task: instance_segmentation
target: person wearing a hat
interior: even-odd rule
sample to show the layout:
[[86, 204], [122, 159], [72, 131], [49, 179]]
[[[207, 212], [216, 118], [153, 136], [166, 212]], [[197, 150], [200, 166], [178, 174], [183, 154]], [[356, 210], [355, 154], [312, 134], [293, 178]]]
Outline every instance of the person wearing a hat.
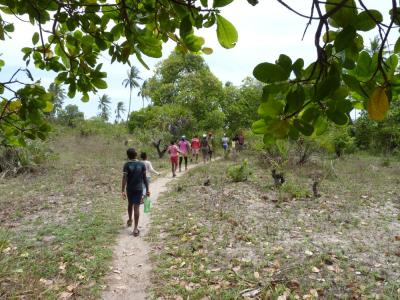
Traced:
[[185, 162], [185, 170], [187, 170], [188, 157], [187, 157], [190, 152], [190, 143], [186, 140], [186, 136], [184, 134], [181, 138], [181, 139], [178, 144], [180, 154], [181, 154], [179, 158], [179, 172], [181, 172], [181, 167], [183, 159]]

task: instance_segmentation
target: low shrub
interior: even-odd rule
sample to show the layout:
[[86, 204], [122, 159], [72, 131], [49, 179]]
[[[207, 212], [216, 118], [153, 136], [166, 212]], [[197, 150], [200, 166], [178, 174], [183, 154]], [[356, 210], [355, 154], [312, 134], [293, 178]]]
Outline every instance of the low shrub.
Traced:
[[229, 167], [228, 170], [228, 176], [235, 182], [242, 182], [247, 180], [249, 175], [250, 175], [250, 168], [249, 168], [247, 159], [245, 159], [241, 165], [234, 165]]
[[34, 140], [27, 143], [26, 147], [0, 146], [0, 173], [4, 174], [1, 176], [14, 176], [21, 173], [30, 172], [37, 170], [44, 162], [49, 160], [56, 159], [57, 155], [43, 142]]

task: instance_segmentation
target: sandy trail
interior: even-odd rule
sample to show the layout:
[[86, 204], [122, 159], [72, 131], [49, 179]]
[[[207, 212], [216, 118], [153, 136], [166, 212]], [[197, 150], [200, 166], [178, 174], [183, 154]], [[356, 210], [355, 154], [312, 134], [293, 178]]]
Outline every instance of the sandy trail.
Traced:
[[[140, 237], [133, 237], [132, 233], [133, 227], [128, 228], [126, 227], [121, 230], [117, 238], [117, 243], [113, 250], [113, 258], [112, 269], [106, 277], [107, 286], [102, 295], [102, 299], [130, 299], [139, 300], [146, 299], [147, 295], [146, 291], [150, 284], [150, 280], [151, 264], [149, 259], [149, 255], [151, 248], [149, 244], [145, 239], [150, 227], [150, 214], [143, 214], [143, 206], [141, 206], [139, 223]], [[166, 176], [160, 177], [152, 182], [150, 186], [152, 206], [154, 205], [160, 194], [167, 190], [167, 184], [173, 180], [169, 171]], [[124, 222], [126, 222], [127, 214], [125, 211], [123, 215]], [[177, 174], [178, 178], [186, 172], [178, 173]], [[196, 167], [193, 165], [188, 168]], [[197, 166], [201, 165], [200, 162]]]

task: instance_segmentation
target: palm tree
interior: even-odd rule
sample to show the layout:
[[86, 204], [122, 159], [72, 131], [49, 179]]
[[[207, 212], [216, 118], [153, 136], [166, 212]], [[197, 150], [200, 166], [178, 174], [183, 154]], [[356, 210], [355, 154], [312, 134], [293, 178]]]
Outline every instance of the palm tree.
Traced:
[[116, 116], [115, 120], [117, 124], [121, 118], [122, 120], [122, 118], [121, 114], [125, 112], [126, 111], [124, 105], [125, 104], [121, 101], [120, 100], [117, 104], [117, 106], [115, 112]]
[[104, 121], [108, 121], [109, 117], [110, 109], [111, 98], [108, 95], [104, 94], [103, 96], [99, 97], [99, 101], [98, 108], [100, 112], [99, 111], [99, 115]]
[[129, 86], [130, 90], [129, 103], [128, 109], [127, 120], [128, 121], [131, 108], [131, 100], [132, 92], [133, 88], [138, 88], [140, 85], [138, 81], [136, 80], [140, 79], [141, 80], [143, 78], [139, 77], [139, 70], [134, 66], [132, 66], [127, 72], [128, 77], [127, 78], [123, 80], [122, 85], [124, 85], [125, 88]]
[[144, 108], [144, 103], [145, 99], [149, 98], [148, 97], [146, 93], [146, 89], [148, 81], [146, 80], [144, 80], [137, 95], [138, 97], [139, 95], [142, 99], [142, 108]]
[[53, 104], [54, 106], [53, 111], [49, 115], [53, 117], [57, 115], [57, 117], [59, 113], [62, 109], [62, 106], [66, 97], [66, 94], [64, 89], [61, 84], [55, 83], [51, 83], [48, 89], [48, 91], [53, 97]]

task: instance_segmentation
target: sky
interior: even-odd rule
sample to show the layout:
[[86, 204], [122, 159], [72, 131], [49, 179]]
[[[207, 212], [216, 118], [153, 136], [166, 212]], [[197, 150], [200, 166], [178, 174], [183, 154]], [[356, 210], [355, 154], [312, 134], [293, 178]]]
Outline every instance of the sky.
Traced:
[[[252, 69], [261, 62], [274, 62], [280, 54], [285, 54], [291, 57], [293, 61], [300, 57], [304, 59], [306, 64], [314, 61], [316, 57], [316, 51], [314, 45], [314, 37], [316, 22], [312, 23], [303, 40], [302, 38], [308, 19], [297, 16], [275, 0], [259, 0], [259, 4], [252, 6], [245, 0], [236, 0], [222, 10], [222, 15], [235, 25], [239, 35], [238, 44], [232, 49], [225, 49], [220, 46], [217, 40], [215, 27], [199, 30], [196, 34], [204, 37], [206, 41], [205, 46], [213, 48], [213, 54], [203, 56], [211, 71], [223, 82], [230, 81], [239, 86], [246, 76], [252, 76]], [[128, 108], [129, 94], [129, 89], [122, 86], [122, 81], [126, 78], [129, 66], [116, 63], [111, 64], [108, 56], [105, 52], [101, 59], [104, 64], [103, 70], [108, 73], [107, 80], [108, 86], [107, 90], [99, 90], [98, 95], [92, 94], [88, 103], [81, 102], [79, 95], [73, 99], [66, 99], [65, 104], [76, 104], [85, 114], [86, 119], [97, 115], [97, 101], [100, 95], [106, 94], [110, 96], [112, 101], [112, 112], [114, 112], [117, 102], [123, 101]], [[4, 42], [1, 51], [1, 58], [6, 61], [6, 65], [0, 73], [0, 81], [7, 81], [17, 68], [25, 66], [20, 49], [26, 46], [31, 46], [32, 33], [36, 30], [29, 23], [25, 23], [11, 19], [7, 19], [15, 23], [15, 31], [12, 35], [12, 39]], [[174, 44], [168, 43], [163, 46], [163, 58], [157, 59], [144, 57], [151, 70], [146, 70], [137, 60], [132, 57], [131, 63], [139, 68], [141, 79], [147, 79], [153, 75], [156, 63], [167, 57], [174, 48]], [[47, 87], [54, 79], [56, 73], [40, 71], [30, 64], [29, 68], [36, 80], [40, 79], [43, 85]], [[308, 15], [311, 7], [311, 0], [288, 0], [284, 1], [301, 13]], [[390, 1], [366, 0], [367, 7], [380, 9], [385, 14], [390, 8]], [[132, 105], [134, 111], [142, 107], [142, 99], [137, 96], [138, 90], [133, 90]], [[370, 39], [378, 33], [371, 34]], [[363, 39], [368, 42], [368, 37]]]

